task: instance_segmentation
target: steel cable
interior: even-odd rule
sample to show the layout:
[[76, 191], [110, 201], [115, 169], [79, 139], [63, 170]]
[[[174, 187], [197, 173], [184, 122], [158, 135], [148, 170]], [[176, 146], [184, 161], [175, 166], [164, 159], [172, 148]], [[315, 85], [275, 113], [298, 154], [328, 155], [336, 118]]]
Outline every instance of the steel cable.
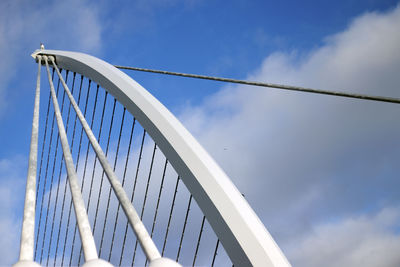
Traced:
[[[107, 101], [108, 93], [109, 92], [105, 91], [102, 113], [101, 118], [99, 129], [98, 137], [97, 138], [98, 142], [100, 142], [101, 135], [102, 131], [102, 127], [104, 119], [104, 117], [106, 106]], [[95, 155], [92, 173], [91, 182], [90, 186], [88, 199], [87, 208], [88, 214], [89, 212], [90, 205], [91, 199], [91, 195], [93, 186], [95, 171], [97, 159], [97, 156]], [[79, 266], [81, 259], [82, 251], [82, 247], [81, 247], [79, 255], [78, 264]], [[90, 146], [90, 142], [88, 142], [88, 150]]]
[[[52, 147], [52, 143], [54, 127], [54, 122], [55, 118], [54, 114], [51, 115], [53, 115], [52, 119], [51, 128], [50, 139], [48, 148], [46, 164], [44, 180], [44, 184], [42, 190], [42, 194], [39, 217], [38, 222], [38, 226], [36, 235], [37, 237], [37, 241], [35, 245], [35, 260], [37, 256], [37, 252], [39, 240], [39, 235], [41, 226], [42, 216], [43, 204], [45, 195], [47, 180], [48, 169], [50, 153]], [[58, 81], [57, 90], [57, 95], [59, 91], [59, 88], [60, 80]]]
[[176, 261], [178, 262], [180, 255], [181, 250], [183, 241], [186, 228], [188, 218], [192, 201], [193, 196], [190, 194], [187, 210], [186, 212], [185, 219], [184, 223], [180, 240], [180, 242], [177, 254]]
[[[132, 191], [130, 202], [133, 203], [135, 192], [137, 182], [138, 174], [141, 162], [142, 157], [143, 147], [146, 135], [146, 131], [147, 130], [143, 129], [143, 133], [140, 150], [139, 153], [138, 162], [135, 175], [134, 184]], [[128, 229], [129, 221], [127, 221], [125, 229], [124, 237], [122, 247], [120, 258], [120, 262], [119, 265], [121, 265], [122, 260], [125, 247], [126, 237]]]
[[[134, 118], [133, 117], [133, 121], [130, 134], [128, 148], [125, 163], [123, 176], [122, 181], [122, 186], [126, 185], [125, 184], [127, 169], [130, 153], [131, 149], [132, 139], [134, 131], [136, 119]], [[109, 252], [108, 261], [110, 261], [112, 253], [114, 242], [117, 224], [119, 216], [119, 213], [121, 205], [118, 201], [118, 206], [115, 220], [114, 224], [113, 233], [112, 237], [110, 250]], [[124, 106], [124, 114], [126, 109]]]
[[[64, 187], [64, 191], [62, 203], [60, 219], [57, 237], [57, 241], [56, 245], [55, 256], [54, 266], [56, 265], [56, 261], [58, 252], [60, 237], [64, 213], [66, 195], [67, 193], [67, 179], [65, 179]], [[74, 139], [76, 131], [76, 114], [74, 123], [73, 130], [71, 145], [71, 153], [73, 150], [74, 146]], [[82, 87], [83, 77], [81, 74], [81, 79], [79, 91], [78, 96], [78, 103], [80, 103], [81, 97]], [[64, 248], [65, 248], [65, 244], [64, 243], [63, 251], [65, 251]], [[71, 107], [71, 103], [70, 102], [69, 108]], [[64, 257], [64, 254], [61, 256]], [[87, 106], [87, 102], [86, 100], [86, 104]], [[68, 128], [68, 123], [67, 126]]]
[[[149, 173], [145, 191], [143, 203], [140, 218], [140, 220], [143, 220], [143, 217], [145, 209], [147, 199], [148, 191], [150, 183], [151, 176], [153, 167], [154, 159], [157, 147], [155, 143], [154, 142], [154, 146], [152, 156]], [[132, 265], [133, 267], [136, 254], [138, 242], [138, 239], [136, 239], [135, 245], [134, 252], [131, 265]]]
[[217, 237], [217, 241], [216, 246], [214, 252], [213, 258], [212, 260], [211, 267], [215, 266], [214, 265], [217, 254], [218, 249], [220, 241]]
[[[101, 256], [102, 247], [103, 243], [104, 235], [105, 232], [108, 215], [109, 208], [111, 195], [112, 189], [112, 187], [110, 186], [108, 194], [108, 199], [106, 208], [106, 212], [103, 226], [103, 230], [102, 233], [100, 246], [99, 251], [99, 256]], [[124, 122], [125, 114], [126, 110], [124, 107], [123, 111], [120, 128], [116, 151], [114, 161], [113, 168], [114, 173], [115, 171], [117, 162], [121, 139]]]
[[[154, 216], [151, 231], [151, 235], [149, 236], [153, 237], [154, 229], [155, 229], [156, 221], [158, 213], [158, 210], [160, 202], [162, 192], [164, 181], [165, 176], [168, 163], [168, 159], [166, 159], [165, 162], [163, 170], [162, 178], [160, 183], [160, 187], [158, 195], [158, 199], [157, 200], [155, 212]], [[146, 267], [148, 262], [146, 258], [145, 265]]]
[[[46, 213], [44, 228], [44, 232], [42, 242], [41, 253], [39, 262], [42, 263], [42, 259], [44, 250], [44, 246], [46, 238], [46, 236], [47, 230], [46, 232], [47, 226], [48, 216], [50, 207], [50, 203], [52, 195], [52, 189], [54, 177], [55, 165], [58, 153], [59, 139], [59, 135], [57, 135], [56, 143], [55, 148], [54, 158], [53, 162], [52, 171], [50, 182], [49, 196], [48, 201]], [[65, 95], [65, 93], [63, 93], [62, 104], [61, 112], [63, 111]], [[68, 75], [69, 71], [67, 69], [66, 76], [66, 80], [68, 79]]]
[[[37, 208], [37, 204], [40, 188], [42, 166], [44, 153], [46, 140], [48, 122], [49, 112], [50, 108], [51, 96], [49, 93], [48, 105], [47, 108], [45, 125], [43, 138], [42, 145], [41, 154], [40, 165], [38, 175], [38, 184], [36, 193], [35, 204], [35, 211]], [[35, 245], [35, 249], [34, 254], [36, 258], [37, 247], [39, 236], [39, 232], [40, 228], [38, 227], [37, 229]], [[43, 193], [41, 196], [42, 200], [44, 196], [44, 194]], [[54, 69], [53, 72], [52, 78], [54, 78]], [[40, 215], [38, 220], [40, 224]], [[45, 185], [42, 187], [45, 188]]]
[[[44, 131], [43, 139], [42, 144], [41, 154], [40, 165], [38, 174], [38, 184], [35, 201], [35, 206], [37, 206], [37, 201], [38, 197], [39, 189], [41, 178], [41, 174], [43, 158], [44, 151], [47, 132], [48, 119], [50, 107], [51, 97], [50, 93], [49, 96], [47, 108], [45, 124]], [[52, 79], [54, 78], [54, 70], [53, 68]]]
[[179, 180], [180, 182], [180, 178], [178, 175], [176, 182], [174, 193], [171, 206], [169, 217], [168, 221], [165, 235], [164, 239], [162, 252], [161, 255], [164, 256], [165, 248], [166, 248], [167, 240], [169, 232], [170, 225], [174, 208], [175, 204], [176, 197], [178, 190]]
[[[88, 142], [86, 152], [85, 162], [82, 177], [82, 185], [81, 187], [83, 192], [83, 187], [86, 175], [87, 162], [88, 158], [90, 144], [88, 140]], [[94, 103], [91, 120], [91, 129], [93, 126], [97, 105], [97, 102], [99, 89], [99, 85], [97, 85]], [[70, 256], [70, 266], [71, 264], [73, 255], [75, 239], [76, 235], [77, 224], [74, 225], [73, 237], [73, 241]], [[79, 144], [78, 153], [77, 163], [79, 163], [80, 154], [82, 145], [83, 132], [83, 128], [81, 127]], [[85, 114], [86, 116], [88, 97], [89, 99], [89, 92], [91, 81], [90, 79], [89, 81], [89, 85], [86, 99], [84, 115]], [[77, 117], [76, 115], [75, 119], [75, 123], [76, 123]], [[71, 210], [72, 201], [70, 204], [70, 208]]]
[[[103, 184], [105, 172], [104, 169], [103, 170], [100, 183], [98, 196], [97, 201], [96, 209], [93, 227], [93, 234], [95, 234], [97, 220], [99, 207], [100, 205], [100, 199], [101, 197]], [[112, 112], [110, 125], [108, 135], [106, 149], [105, 155], [107, 158], [109, 150], [110, 138], [113, 126], [115, 110], [116, 106], [116, 100], [114, 97], [113, 107]]]
[[203, 231], [205, 221], [205, 217], [203, 214], [203, 217], [200, 230], [198, 239], [196, 247], [193, 261], [192, 266], [195, 266], [197, 256], [198, 252], [201, 239]]
[[202, 75], [182, 73], [168, 71], [148, 69], [142, 68], [114, 65], [114, 67], [121, 69], [131, 70], [161, 74], [171, 75], [185, 77], [216, 81], [232, 83], [248, 85], [255, 86], [266, 87], [276, 89], [289, 90], [294, 91], [311, 93], [328, 95], [366, 100], [385, 102], [391, 103], [400, 104], [400, 99], [396, 98], [378, 96], [374, 96], [361, 94], [356, 94], [343, 92], [333, 91], [294, 86], [279, 84], [258, 82], [226, 78]]
[[[60, 183], [61, 175], [63, 167], [63, 157], [60, 157], [59, 170], [59, 171], [56, 194], [54, 207], [52, 224], [50, 232], [50, 239], [48, 249], [46, 264], [48, 267], [49, 257], [51, 253], [51, 247], [53, 234], [54, 228], [54, 224], [57, 208], [58, 201], [59, 195]], [[68, 108], [67, 117], [66, 128], [66, 132], [68, 135], [68, 130], [70, 114], [71, 103], [70, 103]], [[74, 71], [73, 75], [72, 88], [72, 93], [74, 89], [76, 73]], [[55, 262], [56, 258], [54, 258]], [[63, 109], [64, 108], [60, 109], [63, 110]]]

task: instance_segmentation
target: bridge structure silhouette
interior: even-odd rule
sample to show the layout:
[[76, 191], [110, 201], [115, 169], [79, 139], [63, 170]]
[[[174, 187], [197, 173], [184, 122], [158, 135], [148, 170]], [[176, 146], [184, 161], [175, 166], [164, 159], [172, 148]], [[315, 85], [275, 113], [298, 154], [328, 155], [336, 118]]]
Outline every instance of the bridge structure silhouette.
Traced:
[[[291, 266], [285, 256], [243, 196], [220, 167], [168, 109], [132, 78], [117, 68], [102, 60], [83, 53], [54, 50], [47, 50], [43, 47], [31, 54], [38, 64], [38, 70], [26, 192], [19, 261], [13, 266], [234, 266]], [[48, 82], [41, 82], [42, 76], [47, 76]]]

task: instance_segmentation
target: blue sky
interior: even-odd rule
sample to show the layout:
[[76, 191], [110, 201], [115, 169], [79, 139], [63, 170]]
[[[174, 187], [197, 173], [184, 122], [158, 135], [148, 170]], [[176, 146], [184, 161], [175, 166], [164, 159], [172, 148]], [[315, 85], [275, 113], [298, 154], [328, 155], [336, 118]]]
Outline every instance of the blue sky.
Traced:
[[[0, 233], [5, 237], [1, 247], [12, 244], [13, 252], [17, 250], [19, 240], [12, 234], [19, 231], [21, 215], [12, 210], [13, 205], [22, 206], [30, 136], [36, 65], [29, 55], [43, 42], [47, 48], [86, 52], [116, 64], [289, 84], [386, 96], [400, 97], [399, 85], [400, 7], [397, 1], [282, 1], [211, 1], [151, 0], [147, 1], [74, 1], [32, 3], [28, 1], [3, 1], [0, 5], [0, 48], [4, 51], [0, 69], [0, 181], [1, 203]], [[400, 107], [395, 105], [271, 90], [131, 72], [132, 76], [178, 116], [220, 164], [243, 193], [293, 264], [301, 266], [343, 266], [350, 265], [377, 266], [399, 266], [400, 260], [396, 248], [400, 246], [399, 165], [400, 152], [398, 119]], [[3, 251], [0, 264], [12, 263], [17, 254]]]

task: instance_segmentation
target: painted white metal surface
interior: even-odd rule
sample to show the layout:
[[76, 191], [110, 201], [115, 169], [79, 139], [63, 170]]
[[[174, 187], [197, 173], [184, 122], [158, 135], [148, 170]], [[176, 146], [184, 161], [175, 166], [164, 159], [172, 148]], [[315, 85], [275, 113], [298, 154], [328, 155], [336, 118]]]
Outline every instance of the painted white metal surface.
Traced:
[[[38, 266], [38, 264], [34, 262], [34, 239], [35, 217], [36, 191], [37, 160], [38, 142], [39, 123], [40, 93], [41, 62], [40, 62], [39, 62], [35, 95], [35, 99], [31, 138], [29, 159], [25, 198], [24, 213], [21, 236], [19, 261], [14, 266]], [[39, 61], [41, 60], [41, 56], [38, 56]]]
[[220, 240], [235, 266], [291, 266], [286, 258], [262, 223], [246, 201], [224, 172], [198, 142], [170, 112], [170, 111], [141, 86], [127, 75], [106, 62], [92, 56], [80, 53], [54, 50], [37, 50], [31, 56], [41, 54], [54, 55], [58, 66], [65, 69], [80, 73], [94, 81], [104, 88], [118, 100], [140, 123], [147, 131], [171, 163], [193, 196]]

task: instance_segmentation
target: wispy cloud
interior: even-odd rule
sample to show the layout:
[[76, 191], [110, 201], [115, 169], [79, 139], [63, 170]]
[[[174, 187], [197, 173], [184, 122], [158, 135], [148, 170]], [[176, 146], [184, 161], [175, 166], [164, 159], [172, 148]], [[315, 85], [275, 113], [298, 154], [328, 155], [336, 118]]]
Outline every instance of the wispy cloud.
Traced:
[[98, 52], [101, 47], [101, 41], [102, 27], [96, 6], [88, 1], [82, 1], [73, 0], [64, 2], [51, 1], [44, 4], [36, 3], [29, 1], [3, 1], [0, 5], [0, 48], [2, 52], [2, 60], [0, 64], [0, 115], [4, 112], [10, 101], [5, 101], [9, 88], [9, 84], [19, 71], [23, 72], [24, 64], [28, 63], [32, 61], [28, 55], [35, 49], [39, 48], [40, 42], [46, 43], [47, 48], [69, 50], [76, 50], [94, 53]]
[[376, 215], [368, 216], [361, 216], [353, 218], [349, 218], [336, 223], [330, 223], [317, 226], [310, 235], [298, 244], [292, 246], [292, 253], [293, 265], [298, 266], [326, 266], [330, 267], [339, 266], [397, 266], [400, 262], [400, 256], [397, 252], [400, 242], [400, 236], [397, 234], [393, 234], [393, 228], [397, 228], [400, 217], [400, 213], [398, 208], [385, 208]]

